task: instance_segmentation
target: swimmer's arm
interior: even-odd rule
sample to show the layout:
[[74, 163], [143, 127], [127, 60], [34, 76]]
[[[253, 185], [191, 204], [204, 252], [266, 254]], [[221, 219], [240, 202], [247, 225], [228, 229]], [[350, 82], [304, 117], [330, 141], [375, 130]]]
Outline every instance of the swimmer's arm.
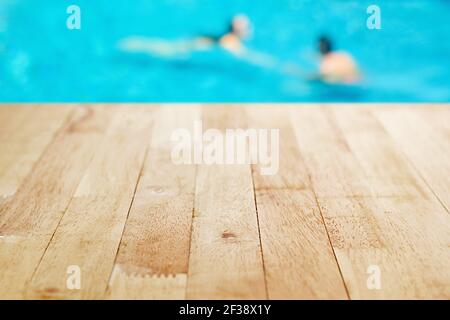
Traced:
[[215, 40], [212, 38], [204, 36], [200, 37], [198, 37], [189, 42], [190, 48], [192, 51], [199, 50], [208, 50], [215, 46], [217, 44]]

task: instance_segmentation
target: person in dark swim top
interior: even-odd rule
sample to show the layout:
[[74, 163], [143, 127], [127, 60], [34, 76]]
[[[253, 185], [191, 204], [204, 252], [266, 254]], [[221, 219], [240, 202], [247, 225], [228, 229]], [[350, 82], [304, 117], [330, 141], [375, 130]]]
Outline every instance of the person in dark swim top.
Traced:
[[229, 27], [228, 31], [221, 35], [215, 36], [204, 36], [197, 39], [198, 43], [209, 44], [215, 44], [219, 45], [223, 48], [234, 53], [239, 53], [243, 51], [244, 47], [242, 41], [249, 37], [251, 34], [251, 26], [249, 18], [246, 16], [241, 14], [233, 17]]
[[353, 57], [349, 53], [342, 51], [334, 51], [333, 45], [330, 39], [325, 36], [321, 36], [318, 41], [318, 47], [321, 57], [319, 71], [319, 77], [326, 82], [335, 83], [354, 83], [360, 81], [360, 74], [356, 63]]

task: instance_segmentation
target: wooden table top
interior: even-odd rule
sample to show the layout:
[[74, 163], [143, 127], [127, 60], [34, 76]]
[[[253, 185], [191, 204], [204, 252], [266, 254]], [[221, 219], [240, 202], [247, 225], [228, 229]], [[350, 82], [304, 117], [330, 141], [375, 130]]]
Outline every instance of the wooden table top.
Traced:
[[[84, 105], [0, 105], [0, 298], [165, 299], [294, 299], [450, 298], [450, 105], [194, 105]], [[175, 164], [171, 157], [171, 135], [176, 128], [190, 128], [201, 119], [205, 128], [279, 128], [279, 169], [276, 175], [260, 175], [259, 164]]]

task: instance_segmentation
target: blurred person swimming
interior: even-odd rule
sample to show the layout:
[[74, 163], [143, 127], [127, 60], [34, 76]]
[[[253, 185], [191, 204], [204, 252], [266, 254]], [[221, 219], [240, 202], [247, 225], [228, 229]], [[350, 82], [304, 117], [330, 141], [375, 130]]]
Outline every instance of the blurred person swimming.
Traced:
[[318, 39], [318, 49], [320, 56], [318, 71], [314, 72], [308, 71], [298, 64], [298, 63], [290, 61], [285, 62], [279, 61], [275, 67], [284, 74], [297, 77], [307, 81], [318, 82], [336, 85], [353, 85], [357, 83], [361, 80], [361, 76], [357, 64], [351, 54], [344, 51], [334, 51], [332, 41], [327, 36], [320, 36]]
[[238, 14], [231, 19], [228, 29], [223, 33], [219, 35], [204, 35], [192, 38], [177, 40], [167, 40], [155, 38], [139, 37], [131, 37], [124, 39], [119, 43], [119, 47], [125, 51], [134, 52], [141, 52], [153, 55], [166, 56], [166, 57], [187, 54], [196, 51], [208, 50], [217, 46], [230, 52], [237, 55], [242, 54], [245, 50], [244, 41], [251, 36], [252, 32], [250, 20], [246, 15]]
[[333, 45], [330, 39], [325, 36], [321, 36], [318, 41], [318, 47], [321, 57], [320, 56], [319, 74], [317, 78], [328, 83], [336, 83], [353, 84], [360, 81], [360, 73], [357, 65], [353, 57], [348, 53], [344, 51], [334, 51]]
[[174, 58], [187, 55], [197, 51], [205, 51], [220, 48], [232, 54], [237, 58], [248, 63], [267, 68], [274, 68], [278, 62], [275, 58], [267, 54], [249, 48], [243, 43], [252, 36], [253, 31], [250, 19], [245, 14], [239, 14], [232, 17], [226, 31], [217, 35], [202, 35], [186, 39], [170, 40], [157, 38], [139, 37], [135, 36], [126, 38], [119, 42], [119, 48], [124, 51], [138, 53], [145, 53], [154, 56], [158, 56], [168, 58]]
[[241, 53], [245, 48], [243, 44], [243, 41], [251, 36], [252, 33], [251, 24], [249, 19], [246, 15], [240, 14], [235, 16], [234, 16], [230, 23], [228, 30], [222, 34], [215, 36], [205, 36], [197, 38], [196, 41], [206, 44], [213, 45], [217, 44], [223, 48], [234, 53]]

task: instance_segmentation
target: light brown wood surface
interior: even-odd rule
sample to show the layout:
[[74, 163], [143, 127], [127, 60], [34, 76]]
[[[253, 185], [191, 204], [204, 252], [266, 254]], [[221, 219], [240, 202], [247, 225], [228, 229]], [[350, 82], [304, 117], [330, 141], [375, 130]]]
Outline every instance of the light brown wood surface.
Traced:
[[[250, 165], [243, 164], [225, 165], [211, 165], [201, 164], [197, 168], [196, 187], [187, 288], [187, 299], [262, 299], [266, 298], [263, 264], [258, 230], [256, 210], [253, 193], [252, 175]], [[232, 113], [227, 106], [216, 106], [212, 108], [204, 105], [203, 110], [204, 130], [211, 128], [221, 130], [238, 128], [242, 127], [244, 112], [239, 108], [233, 107]]]
[[[450, 105], [185, 105], [0, 105], [0, 299], [408, 299], [450, 299]], [[203, 130], [214, 128], [222, 132], [233, 128], [279, 129], [279, 169], [276, 175], [261, 175], [259, 164], [175, 164], [171, 158], [172, 145], [171, 134], [178, 128], [192, 129], [196, 120], [203, 120]], [[79, 266], [81, 280], [79, 289], [67, 287], [69, 266]], [[380, 288], [372, 288], [368, 283], [374, 266], [380, 271]]]
[[192, 127], [193, 122], [201, 119], [201, 110], [199, 106], [174, 106], [163, 108], [154, 108], [153, 117], [154, 121], [150, 147], [136, 191], [118, 253], [107, 296], [110, 299], [183, 299], [185, 295], [190, 243], [191, 226], [194, 201], [195, 183], [195, 165], [187, 165], [179, 166], [172, 163], [170, 138], [173, 130]]

